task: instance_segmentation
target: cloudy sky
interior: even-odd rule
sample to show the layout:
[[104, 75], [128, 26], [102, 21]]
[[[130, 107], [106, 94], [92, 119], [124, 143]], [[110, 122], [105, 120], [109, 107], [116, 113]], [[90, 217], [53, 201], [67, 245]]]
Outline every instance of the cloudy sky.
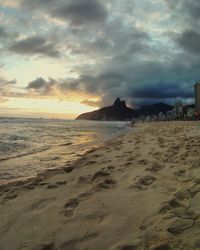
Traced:
[[128, 101], [129, 105], [137, 107], [144, 104], [162, 102], [173, 103], [176, 98], [182, 99], [188, 103], [193, 102], [193, 84], [200, 79], [200, 1], [194, 0], [76, 0], [0, 0], [0, 115], [25, 116], [60, 117], [72, 118], [81, 112], [89, 111], [105, 105], [111, 104], [117, 96]]

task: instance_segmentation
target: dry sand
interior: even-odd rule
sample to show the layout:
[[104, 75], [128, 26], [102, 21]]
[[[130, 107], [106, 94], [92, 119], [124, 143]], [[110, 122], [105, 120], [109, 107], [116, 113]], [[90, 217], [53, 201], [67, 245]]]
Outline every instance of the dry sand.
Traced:
[[75, 249], [88, 250], [131, 250], [150, 249], [159, 250], [182, 249], [200, 249], [200, 122], [163, 122], [161, 123], [151, 123], [138, 126], [137, 130], [109, 141], [102, 147], [88, 153], [73, 165], [54, 171], [49, 171], [29, 181], [19, 182], [0, 187], [0, 250], [56, 250], [71, 250]]

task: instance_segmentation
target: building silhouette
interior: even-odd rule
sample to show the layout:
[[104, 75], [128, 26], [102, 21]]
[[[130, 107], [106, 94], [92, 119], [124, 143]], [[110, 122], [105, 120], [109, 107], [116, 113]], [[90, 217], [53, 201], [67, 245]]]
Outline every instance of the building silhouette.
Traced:
[[199, 113], [200, 113], [200, 83], [196, 83], [195, 86], [195, 111]]

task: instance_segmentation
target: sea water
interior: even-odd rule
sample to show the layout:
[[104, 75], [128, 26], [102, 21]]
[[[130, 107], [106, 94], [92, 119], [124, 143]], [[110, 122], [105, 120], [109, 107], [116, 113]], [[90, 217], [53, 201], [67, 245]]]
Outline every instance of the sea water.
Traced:
[[16, 180], [20, 178], [27, 178], [32, 177], [45, 170], [65, 166], [70, 163], [79, 158], [87, 151], [94, 147], [99, 145], [107, 139], [115, 135], [124, 131], [128, 128], [126, 122], [103, 122], [71, 120], [47, 119], [10, 118], [0, 118], [0, 184], [10, 181]]

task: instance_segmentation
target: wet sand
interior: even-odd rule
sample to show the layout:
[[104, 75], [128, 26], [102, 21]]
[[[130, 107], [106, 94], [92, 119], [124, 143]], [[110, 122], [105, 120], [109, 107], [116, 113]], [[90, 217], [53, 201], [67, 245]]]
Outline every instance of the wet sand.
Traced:
[[108, 141], [104, 146], [89, 152], [81, 159], [71, 165], [61, 169], [48, 171], [31, 180], [12, 183], [0, 187], [0, 249], [5, 250], [79, 250], [107, 249], [114, 250], [139, 250], [146, 249], [159, 250], [182, 249], [200, 249], [200, 122], [160, 122], [137, 125], [137, 130]]

